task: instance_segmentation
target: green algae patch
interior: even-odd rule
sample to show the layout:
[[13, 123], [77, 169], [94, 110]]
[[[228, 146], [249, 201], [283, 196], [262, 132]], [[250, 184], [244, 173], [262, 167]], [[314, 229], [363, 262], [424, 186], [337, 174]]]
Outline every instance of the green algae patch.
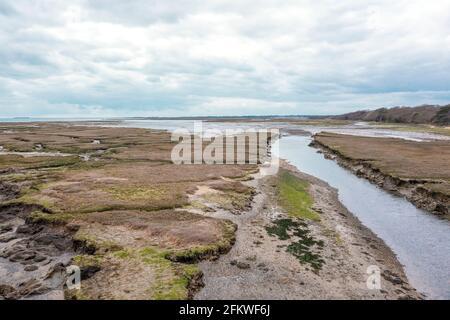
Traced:
[[286, 251], [296, 257], [300, 263], [310, 265], [317, 273], [322, 267], [324, 261], [321, 257], [320, 253], [324, 245], [323, 240], [316, 240], [311, 236], [306, 223], [288, 218], [282, 219], [275, 220], [271, 226], [266, 226], [266, 230], [269, 235], [278, 237], [281, 240], [289, 240], [292, 242], [286, 247]]
[[298, 178], [284, 169], [279, 173], [277, 188], [278, 201], [282, 208], [292, 217], [307, 219], [315, 221], [320, 221], [320, 216], [315, 211], [311, 209], [314, 201], [308, 191], [309, 187], [309, 183]]
[[301, 222], [294, 221], [291, 219], [279, 219], [274, 222], [272, 226], [270, 226], [266, 227], [266, 230], [270, 236], [276, 236], [281, 240], [287, 240], [291, 238], [291, 236], [288, 232], [296, 228], [301, 224], [304, 226], [305, 224]]

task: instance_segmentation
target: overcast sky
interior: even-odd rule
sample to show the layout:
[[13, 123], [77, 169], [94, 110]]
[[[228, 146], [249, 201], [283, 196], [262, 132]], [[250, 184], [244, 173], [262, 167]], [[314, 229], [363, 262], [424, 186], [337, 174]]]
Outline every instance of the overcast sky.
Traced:
[[356, 0], [352, 1], [320, 0], [309, 1], [271, 0], [176, 1], [129, 0], [0, 0], [0, 117], [19, 116], [141, 116], [280, 114], [332, 114], [382, 106], [433, 104], [450, 103], [450, 0]]

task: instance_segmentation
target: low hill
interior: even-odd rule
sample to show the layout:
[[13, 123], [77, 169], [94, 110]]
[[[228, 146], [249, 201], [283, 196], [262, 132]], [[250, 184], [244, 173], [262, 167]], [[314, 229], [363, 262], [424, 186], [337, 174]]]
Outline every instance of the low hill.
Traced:
[[450, 125], [450, 104], [445, 106], [438, 106], [426, 105], [415, 107], [405, 107], [381, 108], [374, 110], [366, 110], [349, 113], [333, 117], [334, 119], [349, 120], [374, 121], [381, 122], [408, 123], [423, 124]]

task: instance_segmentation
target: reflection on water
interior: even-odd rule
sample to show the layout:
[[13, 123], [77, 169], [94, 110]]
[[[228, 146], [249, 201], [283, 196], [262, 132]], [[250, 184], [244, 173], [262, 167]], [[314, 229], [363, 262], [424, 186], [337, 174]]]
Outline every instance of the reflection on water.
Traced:
[[[282, 122], [211, 122], [203, 121], [203, 130], [216, 129], [224, 131], [227, 129], [246, 129], [277, 128], [282, 129], [284, 128], [305, 130], [313, 134], [324, 131], [343, 134], [347, 134], [371, 137], [394, 138], [399, 138], [414, 141], [445, 140], [450, 140], [449, 136], [440, 135], [431, 133], [421, 132], [399, 131], [372, 127], [363, 123], [343, 126], [324, 126], [302, 125], [295, 125], [290, 123]], [[106, 124], [109, 126], [132, 127], [167, 130], [172, 131], [181, 128], [188, 129], [192, 131], [194, 126], [194, 120], [125, 120], [110, 124]]]
[[279, 149], [279, 157], [287, 160], [301, 171], [317, 177], [327, 182], [338, 190], [341, 202], [366, 226], [378, 235], [394, 252], [405, 268], [406, 273], [412, 285], [421, 292], [425, 293], [429, 298], [450, 298], [450, 222], [436, 217], [431, 214], [417, 208], [405, 199], [392, 195], [363, 179], [340, 167], [336, 162], [326, 159], [313, 148], [308, 146], [311, 139], [307, 137], [289, 136], [277, 141]]

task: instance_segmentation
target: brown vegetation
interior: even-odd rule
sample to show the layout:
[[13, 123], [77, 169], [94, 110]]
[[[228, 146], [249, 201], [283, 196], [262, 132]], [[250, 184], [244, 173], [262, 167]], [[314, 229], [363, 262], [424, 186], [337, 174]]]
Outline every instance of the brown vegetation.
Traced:
[[333, 117], [336, 119], [346, 120], [371, 121], [382, 122], [405, 123], [421, 124], [450, 125], [450, 105], [443, 106], [439, 106], [423, 105], [425, 106], [411, 107], [396, 107], [388, 109], [386, 108], [382, 108], [374, 110], [366, 110], [353, 112]]
[[449, 168], [450, 158], [450, 141], [444, 140], [425, 142], [410, 141], [402, 139], [365, 137], [335, 134], [323, 132], [315, 135], [315, 143], [330, 150], [339, 156], [341, 163], [352, 169], [359, 175], [364, 176], [387, 189], [404, 195], [418, 206], [439, 214], [448, 214], [450, 210], [450, 172]]
[[[200, 272], [193, 263], [201, 259], [214, 258], [230, 249], [234, 239], [234, 225], [227, 220], [215, 219], [182, 210], [189, 205], [189, 197], [200, 184], [211, 184], [222, 191], [225, 198], [235, 196], [226, 191], [229, 183], [243, 191], [250, 193], [238, 180], [247, 177], [250, 172], [255, 169], [255, 165], [175, 165], [170, 162], [170, 155], [173, 145], [167, 132], [139, 129], [90, 127], [61, 124], [1, 125], [0, 146], [4, 147], [0, 154], [1, 190], [6, 192], [0, 199], [4, 204], [17, 205], [32, 205], [38, 208], [22, 217], [30, 224], [66, 229], [66, 234], [73, 242], [76, 255], [72, 262], [82, 267], [82, 291], [66, 292], [67, 297], [79, 299], [178, 299], [189, 298], [200, 282]], [[6, 241], [6, 245], [14, 248], [14, 243]], [[7, 213], [0, 210], [0, 217]], [[40, 293], [46, 290], [38, 286]], [[9, 233], [13, 234], [14, 230], [6, 229]]]

